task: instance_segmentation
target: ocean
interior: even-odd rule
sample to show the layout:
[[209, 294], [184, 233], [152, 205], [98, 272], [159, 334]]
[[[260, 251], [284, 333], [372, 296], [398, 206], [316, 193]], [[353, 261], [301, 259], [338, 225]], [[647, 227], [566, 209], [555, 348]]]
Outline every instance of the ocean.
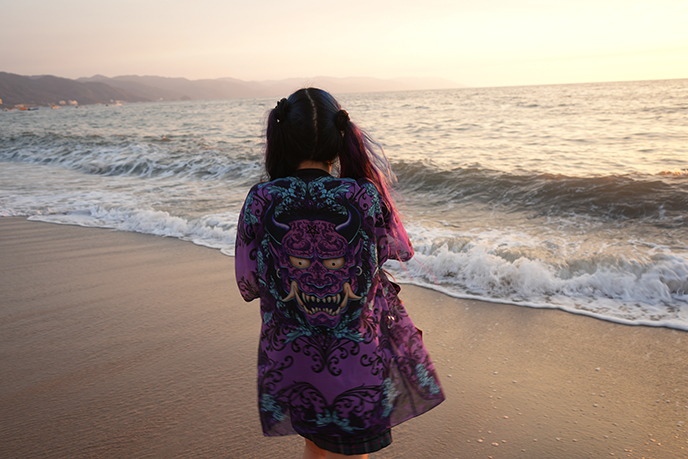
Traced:
[[[397, 201], [416, 251], [415, 259], [404, 265], [390, 261], [386, 267], [398, 281], [438, 290], [452, 296], [541, 308], [554, 308], [620, 323], [688, 329], [688, 79], [635, 82], [349, 94], [337, 97], [352, 119], [382, 144], [397, 176]], [[263, 178], [265, 116], [279, 98], [206, 101], [188, 101], [0, 112], [0, 216], [24, 216], [37, 221], [134, 231], [182, 239], [232, 255], [239, 209], [249, 188]]]

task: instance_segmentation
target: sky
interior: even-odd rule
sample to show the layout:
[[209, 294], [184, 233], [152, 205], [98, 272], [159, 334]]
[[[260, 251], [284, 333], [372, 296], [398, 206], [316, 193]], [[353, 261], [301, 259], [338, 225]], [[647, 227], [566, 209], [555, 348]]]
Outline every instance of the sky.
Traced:
[[0, 0], [0, 71], [25, 75], [54, 75], [69, 78], [88, 77], [98, 74], [110, 77], [135, 74], [196, 79], [230, 77], [245, 80], [260, 80], [318, 77], [439, 77], [473, 87], [688, 78], [688, 0], [348, 0], [334, 2], [319, 0]]

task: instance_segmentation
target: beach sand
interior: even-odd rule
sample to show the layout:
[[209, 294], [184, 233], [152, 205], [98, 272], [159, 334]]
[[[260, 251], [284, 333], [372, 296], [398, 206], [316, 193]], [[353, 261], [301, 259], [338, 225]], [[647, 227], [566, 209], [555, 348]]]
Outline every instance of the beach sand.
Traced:
[[[258, 420], [254, 383], [259, 325], [258, 303], [244, 303], [235, 284], [232, 258], [188, 242], [140, 234], [48, 224], [7, 217], [0, 218], [0, 458], [161, 457], [299, 458], [303, 443], [299, 437], [263, 438]], [[595, 458], [618, 457], [671, 459], [688, 457], [688, 332], [660, 328], [625, 326], [559, 311], [454, 299], [433, 291], [403, 285], [402, 299], [423, 335], [441, 378], [448, 399], [440, 407], [393, 429], [394, 444], [370, 458]]]

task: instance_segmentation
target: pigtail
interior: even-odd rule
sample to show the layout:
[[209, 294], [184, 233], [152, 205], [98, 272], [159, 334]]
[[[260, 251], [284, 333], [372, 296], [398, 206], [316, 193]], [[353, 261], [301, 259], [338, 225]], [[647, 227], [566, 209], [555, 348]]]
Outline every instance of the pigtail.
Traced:
[[289, 150], [293, 149], [294, 137], [290, 116], [292, 111], [290, 102], [286, 98], [282, 98], [273, 109], [269, 112], [266, 131], [266, 139], [265, 168], [268, 180], [273, 180], [291, 175], [296, 171], [299, 162], [299, 158], [288, 154]]
[[266, 130], [266, 136], [265, 169], [268, 181], [281, 176], [280, 171], [280, 163], [279, 158], [283, 156], [282, 153], [284, 142], [282, 130], [278, 123], [277, 110], [275, 108], [269, 112]]
[[398, 216], [392, 193], [392, 185], [397, 180], [381, 145], [373, 140], [367, 133], [358, 128], [355, 124], [348, 120], [347, 113], [347, 121], [342, 130], [344, 146], [339, 156], [340, 168], [340, 177], [345, 177], [357, 179], [366, 178], [374, 184], [394, 217]]
[[[401, 219], [392, 194], [396, 177], [381, 145], [350, 121], [347, 113], [347, 121], [342, 130], [344, 143], [344, 147], [339, 155], [340, 169], [340, 177], [347, 177], [356, 179], [365, 178], [374, 184], [382, 199], [382, 211], [388, 231], [389, 257], [406, 261], [412, 256], [412, 251], [408, 237], [401, 223]], [[401, 249], [406, 246], [411, 252]], [[338, 121], [341, 115], [337, 114]]]

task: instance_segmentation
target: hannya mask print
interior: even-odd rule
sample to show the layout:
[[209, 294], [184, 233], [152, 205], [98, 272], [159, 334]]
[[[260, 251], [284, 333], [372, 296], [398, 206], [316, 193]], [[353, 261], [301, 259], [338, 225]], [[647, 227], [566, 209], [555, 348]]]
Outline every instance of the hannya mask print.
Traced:
[[362, 298], [358, 293], [361, 261], [359, 229], [360, 229], [360, 216], [356, 209], [340, 207], [339, 212], [318, 213], [318, 216], [303, 214], [292, 217], [287, 221], [282, 221], [272, 212], [265, 227], [272, 237], [270, 247], [277, 261], [282, 290], [285, 294], [281, 301], [295, 305], [298, 311], [311, 326], [336, 327], [352, 308], [352, 302], [357, 302]]

